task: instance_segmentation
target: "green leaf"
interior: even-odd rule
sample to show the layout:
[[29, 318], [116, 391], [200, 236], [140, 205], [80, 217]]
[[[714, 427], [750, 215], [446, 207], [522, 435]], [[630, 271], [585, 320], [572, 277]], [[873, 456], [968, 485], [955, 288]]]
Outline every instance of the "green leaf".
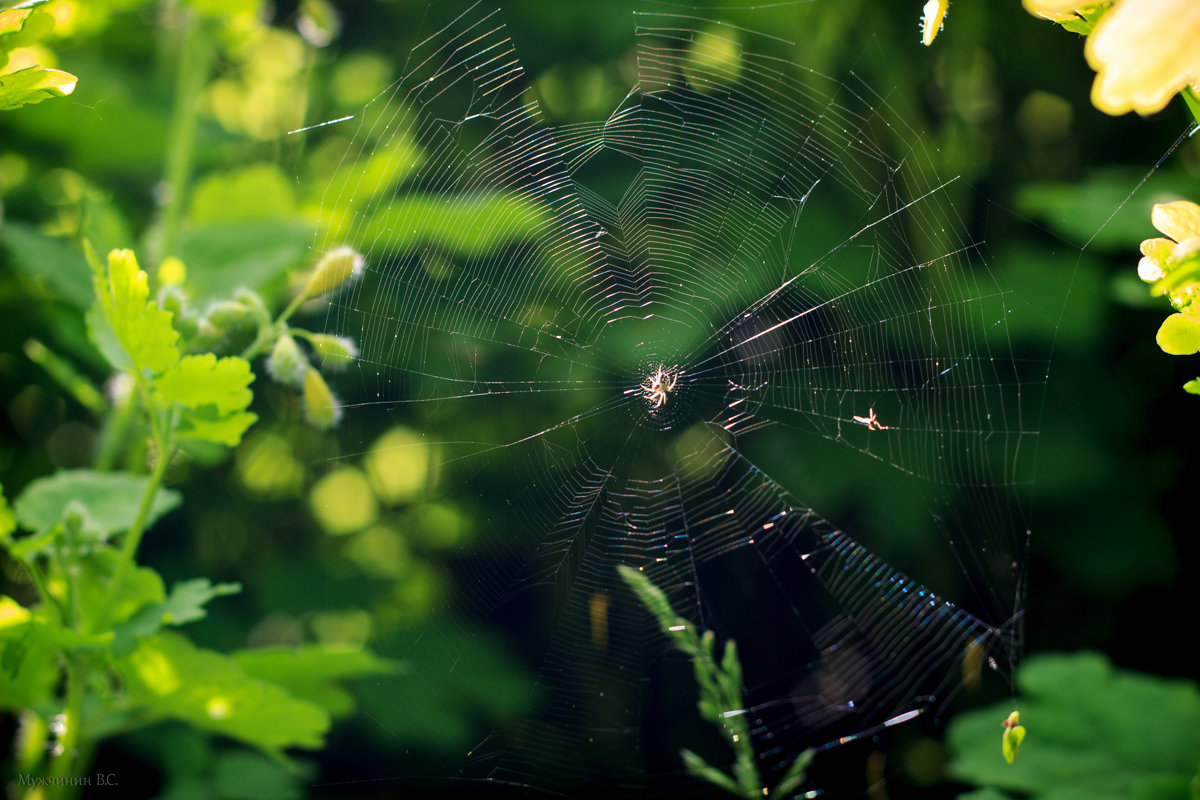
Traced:
[[134, 640], [157, 632], [165, 626], [179, 626], [205, 617], [207, 612], [204, 607], [212, 598], [239, 593], [242, 585], [235, 583], [225, 583], [213, 585], [206, 577], [176, 583], [172, 588], [170, 595], [164, 600], [143, 607], [117, 630], [120, 651], [125, 652], [132, 650]]
[[0, 541], [8, 541], [11, 534], [16, 530], [17, 524], [16, 519], [3, 494], [3, 488], [0, 484]]
[[188, 218], [195, 223], [232, 222], [291, 217], [295, 212], [295, 199], [292, 185], [279, 167], [268, 162], [239, 168], [223, 174], [211, 174], [198, 181], [193, 191]]
[[77, 85], [78, 79], [70, 73], [56, 69], [34, 66], [0, 76], [0, 110], [11, 110], [27, 104], [36, 104], [48, 98], [66, 96], [72, 93]]
[[1180, 93], [1186, 105], [1197, 123], [1200, 123], [1200, 94], [1190, 86], [1185, 86]]
[[[180, 357], [177, 345], [178, 334], [171, 325], [171, 315], [149, 299], [148, 277], [144, 271], [140, 270], [133, 252], [129, 250], [114, 250], [109, 253], [107, 271], [93, 260], [93, 281], [99, 307], [116, 341], [129, 359], [129, 364], [113, 362], [113, 366], [122, 369], [130, 365], [139, 373], [145, 369], [158, 375], [178, 362]], [[106, 356], [110, 355], [101, 344], [103, 333], [93, 330], [93, 336]]]
[[1111, 4], [1107, 2], [1098, 2], [1089, 4], [1081, 3], [1081, 7], [1074, 11], [1076, 16], [1056, 21], [1062, 28], [1086, 37], [1091, 34], [1099, 22], [1108, 12], [1111, 8]]
[[955, 718], [946, 737], [954, 755], [948, 773], [956, 779], [1041, 800], [1084, 797], [1093, 800], [1123, 800], [1127, 798], [1188, 798], [1188, 782], [1196, 771], [1196, 758], [1200, 751], [1200, 687], [1195, 682], [1168, 679], [1113, 668], [1104, 656], [1094, 653], [1030, 656], [1018, 673], [1020, 720], [1036, 731], [1013, 765], [1006, 764], [995, 743], [1003, 722], [1013, 708], [1012, 700]]
[[234, 356], [218, 359], [214, 354], [186, 356], [155, 381], [154, 390], [156, 400], [167, 405], [174, 404], [184, 408], [176, 433], [180, 438], [201, 439], [230, 446], [237, 445], [246, 429], [258, 418], [245, 410], [254, 397], [248, 386], [255, 379], [247, 360]]
[[178, 255], [188, 267], [188, 288], [195, 303], [227, 297], [230, 286], [243, 286], [262, 292], [283, 284], [288, 269], [301, 266], [310, 258], [310, 250], [313, 239], [313, 226], [303, 221], [277, 218], [245, 221], [215, 221], [188, 225], [181, 232], [178, 247]]
[[66, 302], [79, 308], [86, 308], [92, 304], [95, 298], [87, 265], [77, 248], [73, 248], [63, 241], [46, 235], [32, 226], [16, 221], [5, 220], [0, 229], [0, 241], [11, 258], [11, 263], [24, 275], [43, 284]]
[[1185, 392], [1193, 394], [1200, 395], [1200, 378], [1196, 378], [1188, 381], [1182, 386]]
[[[90, 470], [69, 470], [33, 481], [23, 491], [13, 506], [17, 519], [26, 530], [42, 531], [60, 522], [69, 505], [76, 502], [86, 510], [84, 531], [101, 540], [131, 527], [150, 482], [149, 476], [119, 472], [103, 473]], [[160, 488], [156, 493], [147, 517], [146, 527], [181, 503], [181, 495], [176, 491]]]
[[227, 736], [274, 754], [291, 747], [320, 749], [329, 726], [329, 715], [315, 704], [296, 698], [279, 686], [251, 676], [233, 659], [215, 652], [196, 648], [185, 638], [174, 633], [162, 632], [141, 642], [136, 650], [118, 664], [130, 701], [151, 713], [181, 720], [203, 730]]
[[281, 685], [294, 695], [317, 704], [333, 715], [344, 715], [354, 709], [353, 697], [336, 683], [344, 680], [368, 676], [395, 674], [404, 668], [400, 663], [380, 658], [366, 651], [331, 648], [319, 645], [310, 645], [305, 647], [260, 649], [235, 652], [232, 657], [251, 675]]
[[773, 791], [771, 796], [782, 797], [788, 797], [804, 783], [807, 771], [812, 762], [814, 754], [813, 749], [807, 749], [797, 756], [785, 774], [780, 780]]
[[725, 773], [709, 764], [700, 756], [686, 748], [681, 750], [680, 754], [688, 771], [692, 776], [719, 787], [735, 795], [742, 795], [741, 791], [735, 781]]
[[[114, 645], [119, 651], [126, 652], [122, 623], [132, 618], [146, 606], [163, 602], [165, 598], [165, 588], [161, 577], [152, 568], [140, 567], [125, 570], [121, 585], [114, 594], [112, 584], [122, 557], [114, 548], [104, 547], [85, 554], [80, 560], [75, 585], [80, 628], [98, 630], [111, 626], [116, 634]], [[51, 591], [66, 606], [69, 600], [65, 593], [66, 580], [52, 582]], [[63, 586], [64, 590], [56, 590], [54, 586]]]
[[1200, 351], [1200, 318], [1182, 313], [1175, 313], [1166, 318], [1157, 332], [1156, 341], [1164, 352], [1175, 355], [1189, 355]]

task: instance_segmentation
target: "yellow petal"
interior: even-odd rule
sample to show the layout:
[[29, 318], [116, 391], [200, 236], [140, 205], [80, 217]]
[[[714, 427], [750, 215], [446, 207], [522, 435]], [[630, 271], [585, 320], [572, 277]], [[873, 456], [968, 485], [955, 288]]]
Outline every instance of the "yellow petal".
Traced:
[[1178, 243], [1194, 237], [1200, 236], [1200, 205], [1185, 199], [1173, 202], [1157, 204], [1152, 208], [1152, 222], [1155, 228]]
[[1146, 257], [1160, 264], [1164, 263], [1171, 255], [1176, 243], [1169, 239], [1159, 237], [1143, 240], [1140, 246], [1141, 253]]
[[1074, 10], [1086, 4], [1090, 0], [1023, 0], [1023, 5], [1028, 12], [1034, 15], [1053, 20], [1074, 17]]
[[1138, 263], [1137, 272], [1140, 279], [1148, 283], [1154, 283], [1161, 279], [1165, 276], [1165, 272], [1159, 264], [1147, 257], [1143, 257]]
[[1161, 110], [1174, 95], [1187, 84], [1200, 80], [1200, 3], [1195, 0], [1121, 0], [1100, 22], [1086, 43], [1085, 54], [1089, 63], [1098, 73], [1092, 89], [1092, 104], [1106, 113], [1117, 115], [1133, 110], [1145, 115]]

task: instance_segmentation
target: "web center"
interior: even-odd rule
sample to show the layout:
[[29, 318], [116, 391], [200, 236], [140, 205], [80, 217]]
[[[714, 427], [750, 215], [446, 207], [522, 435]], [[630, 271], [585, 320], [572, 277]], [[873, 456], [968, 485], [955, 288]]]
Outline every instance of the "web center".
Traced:
[[681, 373], [680, 368], [676, 365], [670, 366], [660, 363], [647, 374], [645, 379], [639, 386], [640, 394], [652, 412], [662, 409], [669, 403], [678, 383]]

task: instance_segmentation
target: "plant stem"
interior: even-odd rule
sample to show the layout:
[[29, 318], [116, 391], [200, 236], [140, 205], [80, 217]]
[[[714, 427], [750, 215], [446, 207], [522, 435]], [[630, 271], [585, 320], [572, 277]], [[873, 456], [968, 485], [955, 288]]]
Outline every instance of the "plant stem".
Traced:
[[151, 263], [157, 266], [165, 258], [175, 254], [184, 203], [194, 155], [197, 120], [196, 106], [209, 74], [213, 58], [213, 51], [202, 25], [185, 9], [180, 9], [184, 29], [176, 77], [175, 101], [168, 140], [165, 179], [168, 192], [164, 210], [162, 238], [152, 254]]
[[254, 341], [240, 354], [243, 359], [250, 361], [266, 352], [268, 345], [272, 345], [278, 337], [287, 332], [285, 323], [300, 307], [309, 297], [308, 292], [301, 292], [288, 305], [273, 322], [260, 326]]
[[152, 417], [157, 459], [134, 521], [122, 540], [121, 552], [108, 594], [106, 605], [101, 618], [106, 625], [122, 586], [134, 562], [141, 539], [145, 532], [151, 508], [168, 466], [174, 454], [174, 446], [169, 444], [166, 436], [161, 433], [159, 421]]
[[81, 672], [68, 656], [66, 674], [66, 705], [62, 717], [62, 733], [57, 743], [59, 751], [55, 753], [49, 773], [53, 783], [50, 787], [51, 794], [59, 800], [66, 800], [78, 794], [75, 780], [82, 772], [79, 754], [84, 690]]

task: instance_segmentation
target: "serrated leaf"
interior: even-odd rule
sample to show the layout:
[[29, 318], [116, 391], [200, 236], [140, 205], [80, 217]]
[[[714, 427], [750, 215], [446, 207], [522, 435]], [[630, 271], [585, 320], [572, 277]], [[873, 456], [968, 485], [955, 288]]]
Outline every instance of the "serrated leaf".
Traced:
[[238, 593], [242, 589], [239, 583], [212, 584], [206, 577], [176, 583], [166, 599], [143, 607], [117, 630], [117, 636], [120, 641], [119, 649], [125, 652], [131, 651], [134, 640], [154, 633], [166, 626], [178, 626], [206, 617], [204, 605], [216, 597]]
[[156, 400], [165, 404], [176, 404], [185, 409], [175, 433], [182, 439], [201, 439], [230, 446], [237, 445], [246, 429], [256, 421], [257, 415], [244, 411], [254, 397], [249, 385], [254, 379], [249, 363], [239, 357], [216, 358], [212, 353], [186, 357], [156, 380], [154, 388]]
[[[114, 592], [112, 584], [122, 557], [115, 549], [107, 547], [97, 549], [81, 557], [80, 568], [75, 580], [76, 606], [80, 617], [79, 624], [86, 629], [98, 630], [113, 628], [118, 634], [113, 644], [119, 649], [123, 646], [119, 633], [123, 624], [146, 606], [163, 602], [166, 595], [162, 579], [156, 571], [145, 566], [126, 570], [120, 586]], [[65, 606], [69, 600], [65, 593], [66, 581], [59, 580], [52, 583], [51, 591]]]
[[78, 79], [72, 74], [61, 70], [34, 66], [0, 76], [0, 110], [11, 110], [27, 104], [35, 104], [49, 98], [66, 96], [72, 93], [77, 85]]
[[315, 749], [322, 747], [329, 724], [329, 715], [315, 704], [295, 698], [281, 687], [250, 675], [233, 659], [215, 652], [196, 648], [185, 638], [174, 633], [162, 632], [141, 642], [135, 651], [119, 663], [118, 668], [125, 682], [129, 701], [153, 714], [181, 720], [201, 729], [233, 738], [273, 754], [292, 747]]
[[1179, 355], [1189, 355], [1200, 351], [1200, 318], [1182, 313], [1176, 313], [1169, 316], [1164, 320], [1157, 333], [1156, 340], [1161, 349], [1168, 354]]
[[155, 391], [158, 397], [168, 403], [177, 403], [189, 408], [198, 408], [209, 405], [215, 406], [221, 414], [243, 411], [253, 399], [253, 393], [247, 388], [254, 378], [247, 360], [234, 356], [218, 359], [214, 354], [207, 354], [187, 356], [156, 380]]
[[[144, 271], [140, 270], [133, 252], [129, 250], [114, 250], [109, 254], [107, 270], [93, 261], [93, 283], [99, 306], [118, 344], [129, 357], [130, 362], [137, 371], [148, 370], [156, 375], [176, 364], [180, 358], [177, 342], [178, 335], [171, 323], [172, 316], [149, 299], [148, 277]], [[113, 363], [116, 368], [125, 368], [124, 364]]]
[[336, 649], [318, 645], [294, 648], [273, 648], [241, 651], [233, 654], [234, 659], [251, 675], [279, 684], [296, 696], [318, 704], [334, 715], [344, 715], [355, 708], [353, 697], [337, 683], [342, 681], [368, 676], [395, 674], [402, 670], [402, 665], [396, 662], [380, 658], [367, 651], [359, 650]]
[[[150, 481], [148, 476], [119, 472], [102, 473], [91, 470], [69, 470], [36, 480], [29, 484], [14, 503], [16, 520], [28, 531], [42, 531], [58, 523], [71, 503], [79, 503], [86, 510], [84, 530], [101, 540], [127, 529], [132, 525]], [[160, 488], [156, 493], [146, 520], [147, 527], [180, 504], [181, 496], [177, 491]]]

